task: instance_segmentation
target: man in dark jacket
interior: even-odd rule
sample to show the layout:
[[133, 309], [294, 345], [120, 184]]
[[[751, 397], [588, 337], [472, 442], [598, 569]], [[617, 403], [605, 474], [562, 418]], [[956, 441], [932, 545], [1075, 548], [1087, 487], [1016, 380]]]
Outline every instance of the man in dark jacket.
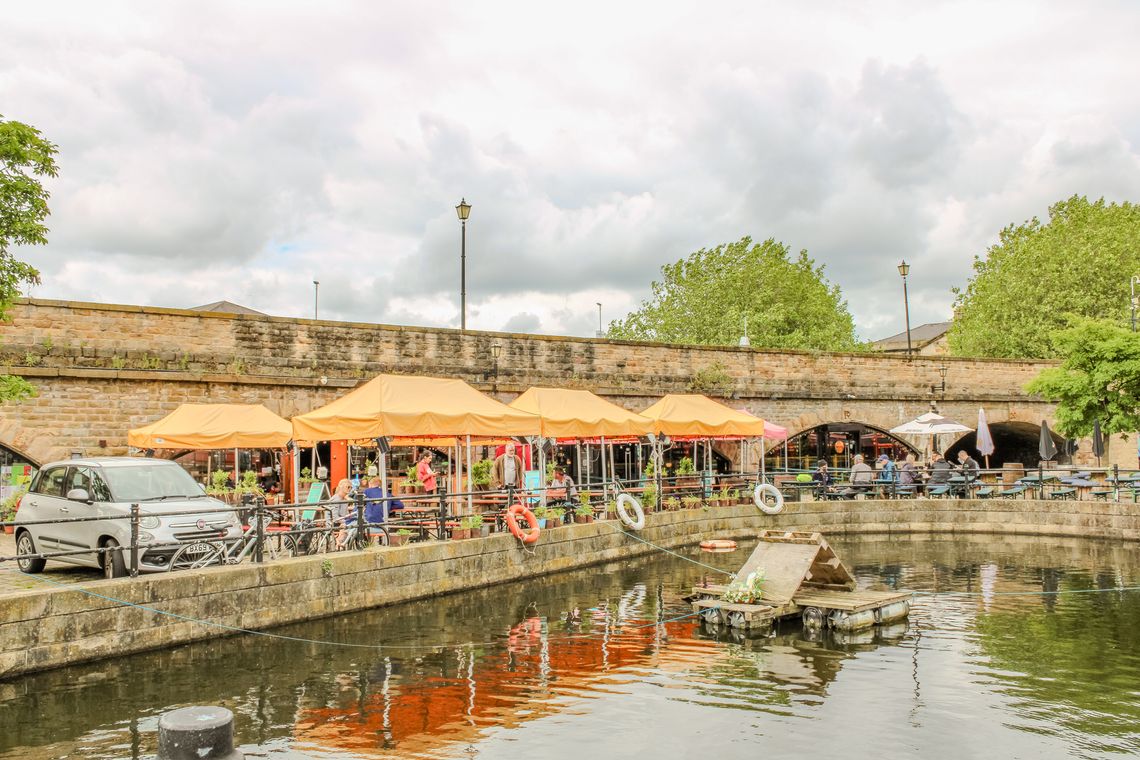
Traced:
[[952, 473], [951, 465], [937, 452], [932, 453], [932, 460], [929, 468], [930, 474], [928, 485], [934, 486], [947, 484]]

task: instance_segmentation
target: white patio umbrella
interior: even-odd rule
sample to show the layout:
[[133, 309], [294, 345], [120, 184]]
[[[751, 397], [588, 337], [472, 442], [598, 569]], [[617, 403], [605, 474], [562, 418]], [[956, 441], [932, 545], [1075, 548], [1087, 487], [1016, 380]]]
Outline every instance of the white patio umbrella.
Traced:
[[932, 412], [928, 412], [915, 419], [891, 429], [889, 432], [896, 435], [921, 436], [934, 438], [943, 434], [971, 432], [972, 429], [954, 421]]
[[994, 453], [995, 449], [994, 443], [988, 425], [985, 413], [983, 408], [979, 408], [977, 433], [975, 446], [978, 453], [984, 457], [986, 469], [989, 470], [989, 456]]

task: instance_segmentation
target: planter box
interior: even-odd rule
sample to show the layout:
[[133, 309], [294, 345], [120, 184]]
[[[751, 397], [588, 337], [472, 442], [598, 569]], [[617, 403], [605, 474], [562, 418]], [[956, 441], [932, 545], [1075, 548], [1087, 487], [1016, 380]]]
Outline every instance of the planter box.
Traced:
[[460, 540], [470, 538], [470, 530], [465, 528], [451, 528], [451, 538], [454, 540]]
[[400, 546], [406, 544], [411, 537], [410, 535], [400, 535], [393, 533], [389, 535], [389, 546]]

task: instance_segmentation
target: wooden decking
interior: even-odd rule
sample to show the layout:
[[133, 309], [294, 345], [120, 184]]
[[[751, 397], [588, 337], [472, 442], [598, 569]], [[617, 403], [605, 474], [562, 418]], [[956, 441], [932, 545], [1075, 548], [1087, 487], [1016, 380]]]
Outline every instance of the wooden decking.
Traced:
[[706, 623], [746, 630], [766, 630], [777, 620], [798, 617], [803, 619], [805, 626], [827, 626], [843, 630], [854, 630], [906, 618], [912, 592], [858, 590], [853, 576], [819, 533], [763, 531], [758, 537], [760, 542], [737, 575], [740, 580], [761, 569], [765, 577], [761, 599], [755, 604], [728, 603], [722, 599], [729, 586], [711, 584], [693, 588], [693, 609]]

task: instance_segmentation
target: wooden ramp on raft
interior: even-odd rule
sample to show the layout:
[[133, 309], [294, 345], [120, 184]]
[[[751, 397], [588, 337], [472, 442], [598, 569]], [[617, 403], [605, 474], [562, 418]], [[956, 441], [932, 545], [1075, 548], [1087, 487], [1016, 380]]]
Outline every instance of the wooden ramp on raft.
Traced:
[[777, 619], [800, 616], [806, 624], [816, 627], [828, 626], [840, 630], [853, 630], [903, 619], [909, 612], [910, 591], [858, 591], [855, 579], [819, 532], [765, 530], [758, 535], [759, 543], [736, 576], [741, 581], [754, 571], [762, 570], [765, 578], [761, 599], [755, 604], [727, 603], [721, 599], [729, 586], [716, 585], [694, 588], [693, 607], [707, 623], [745, 629], [763, 629]]

